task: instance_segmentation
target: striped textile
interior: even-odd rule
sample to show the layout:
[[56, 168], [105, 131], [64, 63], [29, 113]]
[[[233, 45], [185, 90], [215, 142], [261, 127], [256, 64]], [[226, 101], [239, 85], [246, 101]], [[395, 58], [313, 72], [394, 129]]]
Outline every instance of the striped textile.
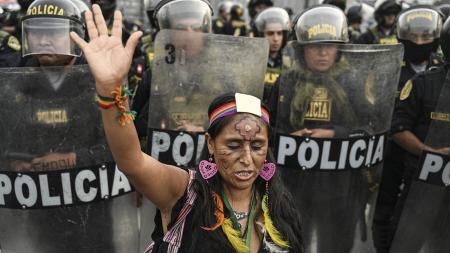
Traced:
[[[186, 202], [177, 218], [175, 223], [165, 236], [164, 235], [163, 241], [169, 244], [168, 248], [167, 253], [177, 253], [181, 245], [182, 236], [183, 236], [184, 227], [187, 215], [189, 214], [192, 209], [195, 200], [197, 196], [197, 194], [191, 187], [195, 177], [195, 170], [189, 170], [189, 174], [190, 178], [187, 190], [188, 193]], [[154, 243], [153, 241], [146, 250], [145, 253], [151, 253], [153, 249]]]

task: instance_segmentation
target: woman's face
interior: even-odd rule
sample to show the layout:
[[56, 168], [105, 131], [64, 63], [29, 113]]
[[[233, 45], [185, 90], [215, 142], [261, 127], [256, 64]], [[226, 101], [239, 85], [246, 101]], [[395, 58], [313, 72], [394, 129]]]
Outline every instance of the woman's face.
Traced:
[[232, 119], [221, 131], [213, 141], [208, 135], [208, 146], [209, 152], [213, 154], [219, 172], [223, 179], [226, 186], [234, 189], [241, 190], [251, 188], [259, 174], [259, 170], [263, 167], [266, 158], [268, 147], [268, 130], [266, 126], [259, 117], [247, 113], [234, 115]]
[[336, 45], [330, 44], [312, 44], [304, 47], [304, 56], [307, 68], [313, 72], [325, 72], [329, 70], [334, 64], [338, 53], [338, 49]]

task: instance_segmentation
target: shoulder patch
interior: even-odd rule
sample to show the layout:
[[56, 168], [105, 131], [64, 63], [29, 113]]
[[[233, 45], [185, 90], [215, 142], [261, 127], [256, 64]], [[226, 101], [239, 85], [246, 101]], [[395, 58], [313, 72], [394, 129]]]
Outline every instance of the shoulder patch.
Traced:
[[221, 20], [217, 20], [216, 22], [216, 26], [219, 28], [225, 27], [224, 26], [224, 25], [222, 21]]
[[10, 48], [16, 51], [20, 51], [21, 49], [21, 45], [17, 38], [13, 36], [10, 36], [7, 43]]
[[408, 80], [402, 89], [400, 95], [400, 100], [406, 100], [409, 96], [412, 90], [413, 84], [411, 80]]

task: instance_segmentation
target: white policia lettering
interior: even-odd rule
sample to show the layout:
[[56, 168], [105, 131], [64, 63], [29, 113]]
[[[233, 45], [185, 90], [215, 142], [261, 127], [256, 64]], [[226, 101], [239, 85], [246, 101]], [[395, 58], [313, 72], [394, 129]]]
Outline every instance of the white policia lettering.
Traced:
[[450, 160], [448, 156], [447, 157], [435, 154], [427, 153], [426, 154], [424, 161], [421, 167], [421, 171], [419, 176], [419, 180], [428, 181], [433, 174], [441, 177], [443, 185], [450, 185]]
[[[37, 181], [29, 175], [23, 174], [19, 174], [14, 180], [5, 174], [0, 174], [0, 206], [6, 206], [5, 196], [11, 196], [16, 198], [18, 204], [29, 209], [35, 206], [51, 207], [74, 204], [74, 198], [77, 198], [78, 202], [88, 203], [98, 199], [104, 199], [118, 196], [121, 191], [128, 192], [132, 190], [131, 186], [127, 178], [116, 166], [114, 170], [114, 179], [108, 180], [107, 168], [99, 168], [97, 177], [93, 170], [85, 169], [78, 172], [74, 177], [68, 172], [60, 173], [60, 180], [62, 192], [55, 194], [51, 197], [50, 189], [58, 187], [50, 184], [49, 179], [49, 175], [44, 173], [39, 173]], [[112, 186], [110, 191], [108, 181], [112, 181]], [[96, 183], [100, 186], [97, 188], [92, 186]], [[75, 192], [72, 191], [72, 186], [74, 186]]]
[[[206, 143], [204, 134], [199, 134], [196, 136], [197, 140], [197, 147], [195, 147], [195, 142], [192, 136], [186, 133], [181, 133], [172, 140], [168, 133], [164, 132], [157, 131], [153, 131], [152, 136], [151, 156], [158, 160], [161, 153], [170, 152], [173, 159], [176, 164], [182, 165], [186, 165], [193, 160], [195, 150], [197, 150], [195, 157], [195, 161], [199, 161], [203, 149]], [[182, 150], [184, 151], [182, 154]]]
[[[296, 159], [299, 168], [307, 169], [318, 168], [321, 170], [332, 170], [355, 169], [366, 167], [370, 167], [383, 161], [384, 157], [384, 150], [385, 136], [382, 135], [377, 138], [366, 138], [347, 140], [325, 140], [322, 145], [314, 139], [304, 140], [298, 143], [294, 137], [284, 136], [280, 136], [279, 140], [277, 162], [280, 165], [285, 165], [287, 159], [297, 156]], [[339, 157], [336, 161], [331, 159], [332, 150], [337, 150], [331, 147], [339, 147]]]

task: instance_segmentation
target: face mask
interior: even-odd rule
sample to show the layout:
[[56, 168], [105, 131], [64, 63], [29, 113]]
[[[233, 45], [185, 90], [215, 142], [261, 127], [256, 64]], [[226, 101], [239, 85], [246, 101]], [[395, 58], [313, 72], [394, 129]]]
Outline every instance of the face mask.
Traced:
[[403, 40], [401, 41], [404, 45], [405, 52], [404, 55], [405, 60], [409, 61], [411, 63], [415, 64], [419, 64], [425, 61], [429, 60], [431, 53], [436, 52], [437, 48], [439, 44], [439, 40], [436, 39], [431, 43], [419, 45], [407, 40]]

